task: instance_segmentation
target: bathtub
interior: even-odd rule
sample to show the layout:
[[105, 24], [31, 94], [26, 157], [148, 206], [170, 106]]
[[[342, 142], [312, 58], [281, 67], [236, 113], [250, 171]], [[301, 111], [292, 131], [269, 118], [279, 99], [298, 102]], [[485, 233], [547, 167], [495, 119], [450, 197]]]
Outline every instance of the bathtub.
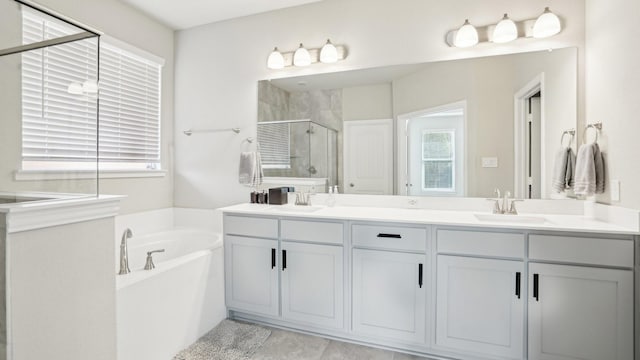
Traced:
[[[122, 219], [116, 219], [116, 229], [121, 225], [131, 228], [134, 235], [128, 242], [130, 275], [116, 275], [117, 313], [117, 338], [118, 360], [169, 360], [182, 349], [187, 347], [219, 323], [226, 315], [224, 300], [224, 276], [222, 235], [205, 224], [197, 228], [193, 222], [185, 226], [176, 221], [186, 210], [170, 209], [153, 212], [140, 218], [140, 214]], [[143, 270], [147, 252], [164, 248], [166, 252], [153, 254], [155, 270]], [[152, 225], [154, 216], [158, 222], [157, 232]], [[136, 224], [145, 231], [138, 235]], [[196, 210], [188, 209], [191, 214]], [[185, 216], [192, 220], [193, 216]]]

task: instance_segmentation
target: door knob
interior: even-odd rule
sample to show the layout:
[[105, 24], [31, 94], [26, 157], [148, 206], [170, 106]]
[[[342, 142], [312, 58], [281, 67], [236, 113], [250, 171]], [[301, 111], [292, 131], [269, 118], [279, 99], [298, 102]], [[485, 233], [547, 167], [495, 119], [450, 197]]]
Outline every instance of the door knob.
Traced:
[[354, 183], [350, 183], [349, 185], [350, 187], [354, 187], [355, 186]]

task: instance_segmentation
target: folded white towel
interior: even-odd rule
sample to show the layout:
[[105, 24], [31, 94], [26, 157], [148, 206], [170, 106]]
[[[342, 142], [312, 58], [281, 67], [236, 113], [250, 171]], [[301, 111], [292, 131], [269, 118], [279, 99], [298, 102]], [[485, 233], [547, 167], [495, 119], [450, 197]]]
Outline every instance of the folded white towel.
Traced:
[[579, 195], [583, 195], [590, 196], [595, 194], [604, 192], [604, 162], [602, 154], [597, 143], [583, 145], [579, 148], [576, 165], [574, 192]]
[[556, 192], [562, 192], [573, 187], [574, 186], [575, 164], [576, 159], [574, 154], [572, 148], [568, 147], [569, 148], [564, 148], [558, 151], [555, 158], [555, 163], [552, 180], [552, 189]]
[[255, 186], [262, 184], [263, 178], [263, 173], [261, 161], [261, 156], [259, 152], [242, 152], [240, 156], [239, 175], [239, 180], [240, 184], [256, 187]]

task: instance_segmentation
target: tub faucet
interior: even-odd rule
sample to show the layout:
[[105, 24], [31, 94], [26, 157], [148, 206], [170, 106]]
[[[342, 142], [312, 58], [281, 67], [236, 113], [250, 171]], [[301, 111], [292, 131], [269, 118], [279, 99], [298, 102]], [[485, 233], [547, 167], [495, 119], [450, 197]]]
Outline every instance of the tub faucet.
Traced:
[[155, 250], [148, 252], [147, 253], [146, 263], [144, 269], [145, 270], [151, 270], [155, 268], [155, 264], [153, 262], [152, 254], [154, 253], [163, 252], [166, 250], [164, 249], [157, 249], [159, 250]]
[[124, 232], [122, 238], [120, 246], [120, 266], [119, 275], [124, 275], [130, 273], [128, 262], [128, 257], [127, 240], [133, 236], [132, 232], [128, 227]]

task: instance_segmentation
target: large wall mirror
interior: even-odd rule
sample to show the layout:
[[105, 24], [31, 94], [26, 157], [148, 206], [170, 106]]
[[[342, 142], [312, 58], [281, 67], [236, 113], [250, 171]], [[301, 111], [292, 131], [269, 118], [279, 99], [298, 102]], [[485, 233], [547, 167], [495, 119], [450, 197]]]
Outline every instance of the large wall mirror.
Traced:
[[265, 176], [293, 182], [309, 178], [330, 185], [338, 185], [345, 193], [483, 197], [492, 196], [495, 188], [506, 189], [519, 198], [563, 198], [568, 195], [554, 193], [551, 186], [555, 156], [561, 147], [577, 147], [573, 136], [563, 136], [563, 132], [575, 129], [577, 120], [577, 48], [417, 64], [403, 65], [260, 81], [258, 88], [258, 136], [265, 165]]

